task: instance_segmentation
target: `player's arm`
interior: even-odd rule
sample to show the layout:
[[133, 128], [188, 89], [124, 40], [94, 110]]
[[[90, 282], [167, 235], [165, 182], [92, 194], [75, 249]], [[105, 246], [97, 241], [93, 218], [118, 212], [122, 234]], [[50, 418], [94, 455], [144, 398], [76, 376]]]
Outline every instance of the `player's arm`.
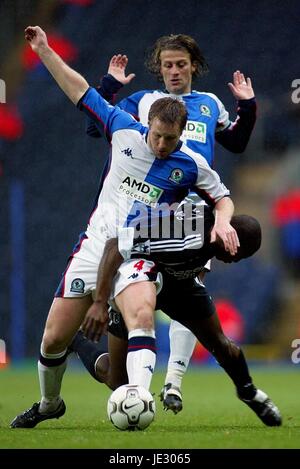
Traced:
[[30, 26], [25, 29], [25, 37], [34, 52], [35, 51], [60, 87], [73, 103], [76, 104], [89, 88], [87, 81], [78, 73], [67, 65], [53, 50], [48, 44], [46, 34], [40, 27], [36, 26], [34, 27]]
[[120, 129], [134, 127], [136, 123], [129, 114], [120, 110], [120, 109], [110, 105], [98, 94], [94, 88], [90, 88], [86, 80], [78, 73], [69, 67], [48, 45], [46, 34], [39, 26], [26, 28], [25, 32], [25, 36], [32, 48], [39, 56], [54, 78], [65, 93], [78, 107], [95, 121], [101, 130], [104, 130], [107, 138], [110, 142], [112, 133]]
[[211, 242], [215, 242], [217, 235], [221, 238], [227, 251], [232, 255], [236, 254], [239, 244], [238, 236], [234, 228], [231, 226], [230, 221], [234, 211], [234, 206], [232, 201], [229, 196], [230, 192], [221, 181], [218, 173], [210, 168], [206, 160], [200, 156], [195, 161], [197, 165], [197, 179], [194, 190], [202, 198], [207, 201], [208, 204], [214, 208], [215, 212], [215, 222], [211, 234]]
[[215, 222], [211, 234], [211, 242], [215, 242], [217, 237], [221, 238], [224, 244], [225, 250], [230, 252], [231, 255], [235, 255], [240, 245], [237, 233], [230, 223], [232, 217], [234, 212], [234, 205], [230, 197], [224, 197], [218, 201], [215, 206]]
[[233, 82], [228, 84], [229, 87], [233, 95], [238, 102], [237, 113], [237, 117], [234, 122], [230, 122], [228, 118], [228, 114], [221, 102], [220, 105], [220, 115], [215, 135], [216, 141], [226, 148], [228, 150], [235, 153], [242, 153], [245, 149], [248, 143], [256, 121], [256, 102], [251, 80], [248, 76], [247, 80], [239, 70], [233, 73]]
[[118, 237], [109, 239], [106, 243], [98, 270], [96, 290], [95, 292], [93, 305], [89, 308], [82, 326], [82, 328], [86, 336], [92, 340], [99, 340], [102, 333], [106, 330], [108, 317], [108, 311], [107, 306], [112, 288], [113, 280], [122, 262], [130, 258], [134, 237], [134, 229], [130, 227], [118, 227]]
[[97, 283], [94, 302], [88, 311], [81, 327], [86, 337], [97, 342], [106, 330], [108, 319], [108, 301], [111, 292], [113, 279], [117, 272], [117, 271], [124, 259], [121, 255], [118, 249], [118, 238], [111, 238], [106, 243], [101, 261], [99, 265], [97, 279]]
[[118, 244], [118, 238], [110, 238], [106, 243], [102, 258], [98, 268], [97, 285], [95, 295], [95, 302], [107, 302], [109, 298], [111, 291], [112, 283], [113, 279], [117, 272], [117, 271], [124, 259], [119, 251]]

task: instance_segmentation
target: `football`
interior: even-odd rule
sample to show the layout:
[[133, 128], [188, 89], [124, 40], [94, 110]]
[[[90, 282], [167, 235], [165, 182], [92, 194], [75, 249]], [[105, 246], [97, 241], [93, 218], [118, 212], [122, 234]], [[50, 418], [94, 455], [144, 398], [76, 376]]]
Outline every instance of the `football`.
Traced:
[[107, 408], [108, 417], [115, 427], [121, 430], [143, 430], [149, 426], [154, 419], [155, 411], [155, 402], [153, 397], [150, 392], [140, 385], [123, 385], [116, 389], [111, 395], [108, 401]]

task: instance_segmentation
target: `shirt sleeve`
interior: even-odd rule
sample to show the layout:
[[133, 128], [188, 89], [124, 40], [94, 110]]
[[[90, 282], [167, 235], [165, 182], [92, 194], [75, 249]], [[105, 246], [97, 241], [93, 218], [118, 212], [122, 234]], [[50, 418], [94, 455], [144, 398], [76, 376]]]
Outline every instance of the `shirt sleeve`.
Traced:
[[213, 207], [220, 200], [224, 197], [230, 195], [230, 191], [221, 181], [219, 176], [217, 172], [210, 168], [207, 162], [204, 158], [199, 157], [196, 161], [197, 169], [197, 178], [195, 184], [194, 190], [201, 198], [205, 200], [207, 204]]
[[256, 121], [256, 102], [255, 98], [250, 98], [252, 99], [238, 101], [237, 116], [236, 120], [225, 127], [222, 123], [218, 123], [216, 131], [216, 141], [226, 148], [228, 150], [235, 153], [242, 153], [245, 149], [248, 143]]
[[[107, 101], [112, 104], [115, 102], [116, 95], [123, 86], [123, 84], [117, 80], [110, 74], [107, 74], [102, 77], [100, 85], [96, 89], [99, 94]], [[93, 119], [87, 117], [86, 127], [86, 131], [87, 135], [95, 138], [99, 138], [102, 136], [98, 128]]]
[[88, 116], [93, 119], [100, 131], [104, 133], [110, 143], [113, 132], [118, 130], [128, 128], [130, 127], [139, 130], [142, 124], [137, 123], [133, 117], [126, 112], [122, 111], [118, 106], [112, 106], [93, 88], [90, 87], [78, 103], [77, 107]]

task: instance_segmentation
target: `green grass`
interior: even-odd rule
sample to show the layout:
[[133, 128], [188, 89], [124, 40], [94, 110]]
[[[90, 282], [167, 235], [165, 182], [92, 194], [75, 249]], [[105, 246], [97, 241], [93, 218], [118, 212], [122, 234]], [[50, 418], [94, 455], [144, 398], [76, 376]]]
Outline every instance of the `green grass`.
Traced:
[[213, 369], [190, 370], [185, 377], [183, 388], [184, 398], [184, 410], [176, 416], [172, 413], [163, 411], [158, 397], [163, 381], [163, 374], [159, 372], [154, 375], [151, 391], [156, 393], [157, 412], [155, 420], [149, 428], [143, 432], [121, 432], [114, 428], [106, 417], [106, 404], [110, 391], [104, 386], [93, 381], [88, 374], [78, 371], [69, 371], [65, 374], [62, 393], [67, 406], [67, 412], [61, 419], [43, 422], [33, 430], [10, 429], [9, 424], [14, 416], [32, 405], [40, 397], [36, 370], [32, 367], [27, 369], [0, 370], [0, 448], [158, 448], [300, 448], [300, 410], [299, 399], [300, 377], [298, 368], [254, 368], [252, 373], [255, 383], [269, 394], [281, 410], [284, 422], [282, 427], [271, 428], [264, 426], [251, 410], [235, 397], [234, 388], [224, 372]]

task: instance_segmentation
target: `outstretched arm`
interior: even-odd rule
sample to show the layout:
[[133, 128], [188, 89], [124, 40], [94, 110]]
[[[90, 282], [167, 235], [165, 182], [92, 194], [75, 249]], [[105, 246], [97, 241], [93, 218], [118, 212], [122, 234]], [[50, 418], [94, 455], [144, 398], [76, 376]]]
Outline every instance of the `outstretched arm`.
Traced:
[[[112, 104], [115, 102], [116, 95], [119, 90], [125, 85], [130, 83], [135, 76], [136, 75], [132, 73], [126, 76], [126, 68], [128, 63], [128, 59], [126, 55], [117, 54], [112, 57], [109, 63], [107, 74], [102, 77], [100, 85], [97, 90], [102, 97]], [[101, 137], [101, 133], [95, 123], [91, 118], [88, 118], [86, 132], [89, 136], [97, 138]]]
[[64, 92], [74, 104], [77, 104], [81, 97], [82, 97], [89, 87], [87, 81], [78, 73], [67, 65], [53, 50], [48, 44], [45, 32], [38, 26], [30, 26], [25, 29], [25, 38], [29, 43], [33, 51], [37, 53], [41, 60]]
[[217, 130], [216, 135], [216, 141], [226, 148], [228, 150], [234, 153], [242, 153], [246, 148], [256, 121], [256, 104], [254, 92], [250, 78], [245, 78], [244, 74], [237, 70], [233, 75], [233, 82], [227, 83], [234, 97], [238, 100], [237, 117], [235, 121], [231, 123], [229, 127], [224, 130]]
[[229, 82], [228, 85], [232, 93], [237, 100], [246, 100], [254, 98], [254, 91], [252, 87], [251, 79], [249, 77], [245, 78], [244, 74], [237, 70], [237, 71], [233, 73], [233, 83]]
[[134, 72], [126, 76], [126, 69], [128, 62], [128, 58], [126, 55], [118, 54], [112, 57], [110, 61], [108, 71], [107, 73], [111, 75], [118, 81], [123, 85], [127, 85], [128, 84], [132, 81], [135, 76]]

